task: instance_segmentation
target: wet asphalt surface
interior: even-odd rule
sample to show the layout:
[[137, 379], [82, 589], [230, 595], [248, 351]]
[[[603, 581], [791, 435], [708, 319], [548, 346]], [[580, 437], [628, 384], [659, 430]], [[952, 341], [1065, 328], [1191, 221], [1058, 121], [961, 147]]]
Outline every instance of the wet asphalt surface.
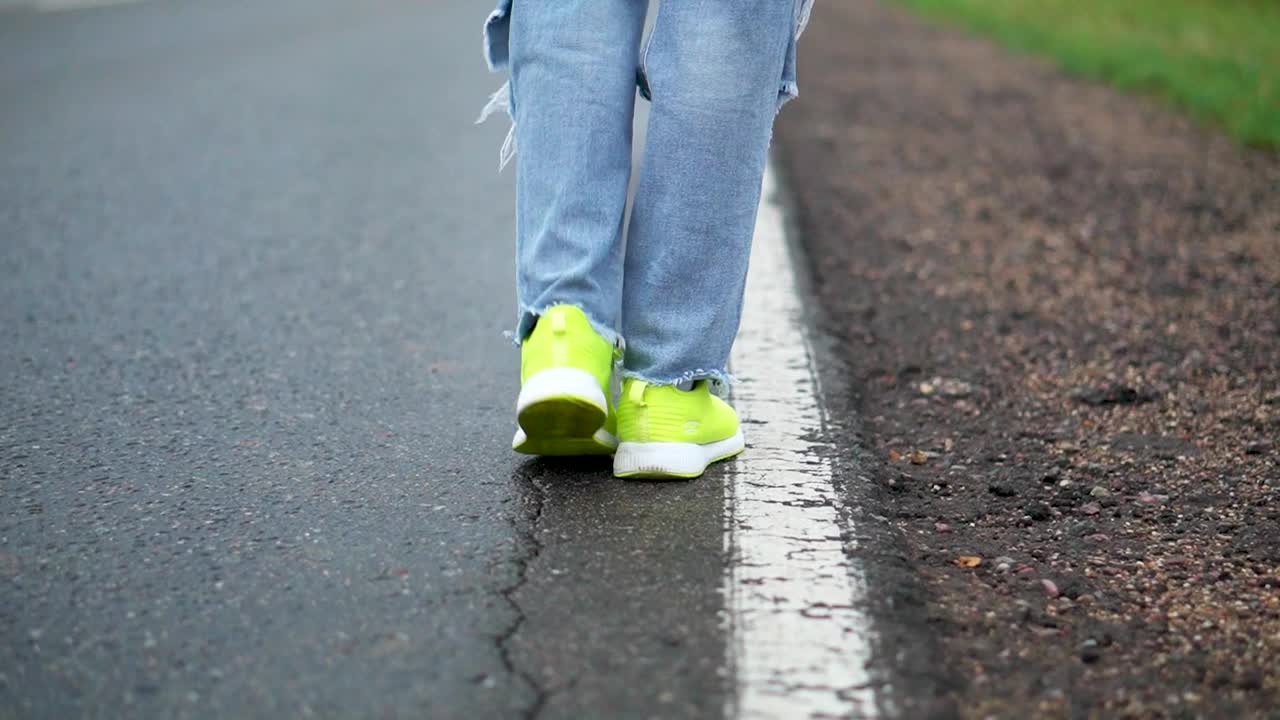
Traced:
[[154, 2], [70, 13], [0, 13], [0, 545], [0, 717], [303, 717], [706, 717], [724, 705], [722, 477], [689, 484], [627, 484], [610, 479], [606, 466], [522, 461], [507, 450], [518, 359], [500, 333], [512, 323], [512, 175], [495, 172], [504, 123], [470, 124], [499, 79], [483, 69], [478, 30], [488, 8], [474, 2], [227, 1], [214, 3]]

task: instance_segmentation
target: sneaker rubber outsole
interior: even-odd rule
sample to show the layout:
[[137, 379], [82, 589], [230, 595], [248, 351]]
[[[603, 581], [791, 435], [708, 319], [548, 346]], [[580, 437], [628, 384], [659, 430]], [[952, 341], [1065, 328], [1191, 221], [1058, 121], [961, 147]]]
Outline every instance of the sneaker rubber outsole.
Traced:
[[701, 476], [710, 465], [733, 457], [741, 453], [745, 447], [744, 438], [740, 430], [733, 436], [724, 440], [705, 444], [665, 442], [623, 442], [618, 446], [614, 460], [614, 475], [619, 478], [632, 479], [670, 480], [694, 479]]
[[599, 455], [613, 454], [617, 446], [617, 439], [605, 429], [608, 416], [608, 405], [603, 393], [593, 377], [587, 372], [571, 368], [556, 368], [540, 372], [523, 385], [517, 405], [517, 422], [519, 426], [511, 445], [517, 453], [550, 456]]

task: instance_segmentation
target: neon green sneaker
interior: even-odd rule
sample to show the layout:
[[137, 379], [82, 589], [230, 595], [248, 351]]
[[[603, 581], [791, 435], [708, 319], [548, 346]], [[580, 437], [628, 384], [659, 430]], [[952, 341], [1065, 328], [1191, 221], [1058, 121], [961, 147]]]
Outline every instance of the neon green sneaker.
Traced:
[[698, 380], [690, 391], [670, 386], [652, 385], [640, 380], [626, 379], [617, 410], [620, 442], [614, 460], [614, 474], [621, 478], [686, 479], [701, 476], [709, 464], [738, 455], [745, 445], [736, 412], [725, 402], [710, 392], [710, 381]]
[[617, 447], [616, 428], [610, 386], [614, 355], [614, 347], [593, 329], [585, 314], [577, 307], [561, 305], [550, 308], [539, 318], [532, 333], [521, 345], [521, 371], [522, 387], [517, 402], [518, 429], [513, 440], [513, 449], [520, 453], [551, 456], [612, 454]]

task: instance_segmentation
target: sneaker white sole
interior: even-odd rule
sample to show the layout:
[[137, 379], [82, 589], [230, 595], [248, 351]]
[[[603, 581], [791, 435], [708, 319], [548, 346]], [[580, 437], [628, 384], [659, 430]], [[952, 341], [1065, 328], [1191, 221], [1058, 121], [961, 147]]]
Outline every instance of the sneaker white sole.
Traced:
[[524, 383], [517, 401], [517, 417], [518, 429], [511, 444], [515, 451], [527, 454], [557, 456], [611, 454], [617, 446], [617, 439], [604, 429], [608, 414], [608, 403], [595, 378], [588, 372], [574, 368], [552, 368], [535, 374]]
[[631, 442], [620, 442], [614, 458], [614, 475], [621, 478], [652, 479], [691, 479], [701, 476], [710, 464], [738, 455], [745, 447], [744, 437], [740, 429], [734, 436], [724, 440], [706, 444], [666, 442], [643, 443]]

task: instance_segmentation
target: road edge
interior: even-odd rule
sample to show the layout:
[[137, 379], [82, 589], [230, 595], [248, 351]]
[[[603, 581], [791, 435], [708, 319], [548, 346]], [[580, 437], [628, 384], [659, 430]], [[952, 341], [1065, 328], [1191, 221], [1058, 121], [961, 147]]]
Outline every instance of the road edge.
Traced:
[[876, 699], [881, 718], [959, 718], [954, 698], [962, 680], [945, 661], [938, 631], [945, 623], [931, 614], [928, 591], [915, 568], [909, 544], [889, 520], [891, 502], [884, 491], [884, 465], [866, 450], [860, 409], [860, 391], [839, 351], [830, 316], [816, 291], [815, 269], [810, 258], [805, 220], [792, 192], [799, 169], [794, 167], [785, 147], [775, 142], [769, 159], [778, 182], [773, 201], [781, 208], [786, 249], [791, 259], [803, 322], [811, 344], [824, 420], [822, 447], [830, 448], [832, 481], [840, 500], [840, 521], [846, 554], [862, 563], [868, 589], [865, 609], [875, 627], [870, 672], [877, 686]]

